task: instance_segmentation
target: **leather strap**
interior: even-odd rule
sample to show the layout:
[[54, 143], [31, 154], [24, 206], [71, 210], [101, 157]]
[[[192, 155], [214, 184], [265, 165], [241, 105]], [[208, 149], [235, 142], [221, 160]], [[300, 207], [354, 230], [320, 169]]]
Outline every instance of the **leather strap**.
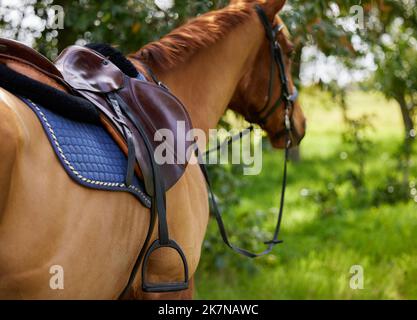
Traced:
[[[264, 251], [257, 253], [235, 246], [230, 242], [220, 210], [216, 200], [214, 194], [208, 171], [203, 159], [202, 155], [197, 148], [196, 152], [200, 165], [207, 184], [214, 214], [224, 243], [230, 248], [241, 255], [251, 258], [261, 257], [271, 253], [275, 246], [283, 242], [279, 239], [285, 203], [285, 198], [287, 182], [289, 151], [291, 144], [291, 123], [289, 115], [291, 107], [297, 98], [298, 93], [295, 87], [292, 95], [289, 94], [288, 81], [286, 73], [282, 50], [279, 44], [275, 39], [278, 32], [282, 30], [282, 26], [278, 26], [273, 29], [265, 12], [260, 5], [256, 5], [255, 8], [265, 29], [266, 35], [270, 43], [271, 60], [270, 75], [270, 79], [268, 89], [268, 98], [266, 103], [259, 113], [259, 124], [265, 124], [269, 117], [283, 104], [285, 108], [284, 131], [286, 141], [284, 165], [280, 199], [279, 212], [277, 217], [277, 221], [273, 237], [271, 240], [264, 243], [267, 247]], [[281, 94], [277, 101], [270, 107], [272, 92], [274, 84], [275, 69], [274, 64], [278, 67], [282, 90]], [[216, 151], [236, 140], [243, 138], [244, 134], [245, 130], [253, 130], [253, 126], [250, 127], [239, 133], [218, 147], [210, 150], [208, 153]]]
[[[154, 155], [154, 150], [142, 124], [138, 118], [134, 116], [132, 112], [121, 96], [116, 93], [109, 93], [108, 97], [117, 108], [120, 108], [124, 115], [126, 115], [136, 128], [140, 134], [145, 144], [151, 163], [153, 185], [154, 189], [153, 191], [151, 211], [152, 219], [158, 217], [158, 238], [147, 250], [144, 256], [140, 253], [138, 257], [126, 287], [122, 294], [131, 287], [136, 276], [141, 262], [142, 262], [142, 289], [146, 292], [166, 292], [179, 291], [187, 289], [189, 280], [188, 273], [188, 265], [185, 254], [179, 245], [174, 241], [170, 239], [168, 227], [166, 207], [166, 196], [163, 184], [163, 178], [160, 172], [159, 166], [156, 162]], [[175, 250], [179, 255], [182, 261], [184, 269], [184, 281], [180, 282], [166, 283], [148, 283], [146, 279], [146, 275], [150, 258], [153, 252], [163, 248], [170, 248]]]
[[[276, 39], [277, 34], [283, 29], [283, 25], [277, 25], [274, 29], [272, 26], [265, 12], [258, 3], [255, 8], [264, 27], [269, 43], [269, 47], [271, 56], [270, 73], [270, 79], [268, 89], [268, 98], [265, 105], [257, 114], [256, 122], [261, 125], [265, 125], [269, 119], [281, 105], [285, 104], [285, 107], [291, 107], [292, 103], [294, 103], [298, 97], [298, 91], [295, 86], [293, 89], [293, 94], [290, 94], [289, 89], [289, 85], [284, 62], [283, 51], [280, 45]], [[270, 104], [274, 81], [275, 69], [274, 65], [278, 68], [281, 85], [281, 95], [270, 109]]]
[[124, 135], [128, 145], [128, 151], [127, 155], [128, 161], [127, 168], [126, 177], [125, 181], [127, 186], [131, 186], [133, 183], [134, 174], [136, 157], [136, 152], [132, 133], [125, 120], [125, 118], [120, 107], [118, 99], [115, 94], [112, 93], [107, 95], [108, 100], [110, 105], [112, 106], [115, 111], [117, 118], [115, 116], [114, 119], [122, 126]]
[[210, 199], [215, 217], [219, 228], [220, 233], [225, 244], [234, 251], [244, 256], [251, 258], [255, 258], [267, 255], [267, 254], [271, 253], [275, 245], [282, 243], [283, 241], [278, 239], [279, 237], [282, 222], [284, 207], [286, 189], [287, 181], [287, 169], [289, 150], [289, 145], [285, 151], [285, 157], [283, 177], [280, 201], [280, 207], [277, 222], [272, 240], [265, 242], [267, 248], [263, 251], [259, 253], [255, 253], [245, 249], [238, 247], [234, 245], [230, 242], [220, 210], [214, 194], [208, 171], [201, 154], [198, 150], [196, 152], [199, 160], [200, 166], [206, 181], [208, 187]]

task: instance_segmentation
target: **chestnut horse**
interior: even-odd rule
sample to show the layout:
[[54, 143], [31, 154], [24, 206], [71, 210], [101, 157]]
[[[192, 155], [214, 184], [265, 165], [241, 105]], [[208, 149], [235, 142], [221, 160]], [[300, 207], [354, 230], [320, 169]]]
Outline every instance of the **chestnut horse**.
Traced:
[[[127, 284], [138, 254], [146, 238], [150, 221], [150, 213], [131, 194], [91, 190], [77, 184], [65, 173], [53, 151], [36, 116], [21, 100], [0, 88], [0, 299], [117, 299]], [[271, 58], [265, 31], [254, 8], [255, 3], [260, 3], [273, 25], [283, 23], [277, 15], [286, 0], [235, 0], [223, 9], [205, 14], [177, 29], [159, 41], [148, 45], [129, 57], [139, 70], [146, 63], [155, 73], [185, 105], [195, 127], [206, 131], [215, 127], [228, 107], [250, 119], [267, 101], [270, 62]], [[191, 279], [196, 272], [209, 217], [208, 195], [204, 178], [198, 165], [189, 165], [182, 179], [167, 193], [168, 221], [172, 238], [183, 248], [187, 258]], [[152, 256], [149, 267], [149, 278], [154, 282], [171, 281], [182, 274], [182, 265], [174, 252], [161, 250]], [[131, 289], [122, 298], [143, 299], [173, 298], [178, 299], [192, 299], [192, 287], [185, 292], [158, 294], [145, 294], [141, 288], [141, 278], [138, 274]], [[283, 108], [278, 108], [263, 126], [271, 138], [274, 148], [284, 148], [285, 139], [276, 135], [284, 126]], [[297, 101], [291, 111], [294, 135], [299, 141], [305, 134], [305, 119]], [[277, 40], [283, 49], [286, 68], [290, 72], [289, 55], [293, 48], [285, 29], [277, 35]], [[271, 101], [276, 101], [281, 93], [280, 81], [275, 81]], [[56, 288], [50, 285], [57, 271], [61, 272], [62, 287]], [[292, 87], [291, 77], [288, 73], [289, 82]], [[152, 239], [157, 237], [155, 230]]]

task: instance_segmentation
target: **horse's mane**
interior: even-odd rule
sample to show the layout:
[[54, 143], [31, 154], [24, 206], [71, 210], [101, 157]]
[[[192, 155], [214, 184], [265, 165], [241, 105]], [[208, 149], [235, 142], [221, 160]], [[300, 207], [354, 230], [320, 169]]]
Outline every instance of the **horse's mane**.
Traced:
[[206, 48], [220, 40], [234, 28], [243, 23], [253, 14], [253, 4], [241, 3], [240, 4], [230, 5], [223, 9], [207, 13], [191, 20], [184, 25], [176, 29], [160, 40], [149, 44], [145, 46], [136, 53], [129, 56], [132, 59], [137, 59], [151, 66], [156, 67], [161, 70], [167, 70], [180, 63], [187, 61], [201, 49]]

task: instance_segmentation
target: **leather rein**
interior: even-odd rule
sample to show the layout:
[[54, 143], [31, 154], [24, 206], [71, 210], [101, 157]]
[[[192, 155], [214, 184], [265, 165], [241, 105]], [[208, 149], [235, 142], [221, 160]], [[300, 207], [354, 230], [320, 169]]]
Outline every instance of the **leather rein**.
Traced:
[[[286, 138], [283, 177], [280, 200], [280, 206], [273, 238], [269, 241], [263, 242], [267, 246], [264, 251], [257, 253], [235, 246], [230, 242], [220, 210], [216, 200], [210, 180], [207, 168], [199, 151], [198, 156], [201, 168], [206, 180], [208, 187], [213, 210], [224, 243], [234, 251], [246, 257], [253, 258], [264, 256], [272, 252], [273, 248], [284, 241], [279, 239], [284, 209], [286, 188], [287, 184], [287, 168], [289, 157], [289, 151], [291, 144], [291, 134], [292, 124], [290, 116], [291, 109], [298, 97], [298, 90], [294, 86], [291, 94], [289, 88], [289, 83], [284, 62], [283, 50], [276, 39], [278, 33], [283, 30], [283, 25], [272, 26], [264, 10], [257, 4], [255, 8], [260, 19], [264, 27], [270, 46], [269, 46], [271, 54], [270, 77], [268, 88], [268, 96], [266, 104], [257, 114], [257, 121], [251, 121], [263, 126], [274, 113], [282, 106], [284, 106], [285, 115], [284, 122], [284, 129], [277, 132], [275, 136], [279, 137], [284, 134]], [[279, 79], [281, 83], [281, 95], [274, 104], [270, 107], [275, 81], [275, 65], [278, 69], [279, 75]], [[207, 152], [208, 153], [216, 151], [220, 149], [226, 144], [230, 144], [234, 141], [242, 139], [244, 135], [250, 132], [254, 129], [253, 125], [252, 125], [218, 147]]]

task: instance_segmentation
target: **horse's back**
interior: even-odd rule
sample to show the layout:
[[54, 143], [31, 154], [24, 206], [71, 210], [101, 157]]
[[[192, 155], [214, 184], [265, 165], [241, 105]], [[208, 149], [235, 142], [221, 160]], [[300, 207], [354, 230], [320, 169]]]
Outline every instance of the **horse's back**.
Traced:
[[[2, 133], [7, 130], [10, 137], [10, 141], [1, 140], [2, 163], [0, 167], [5, 168], [3, 160], [11, 162], [8, 182], [3, 183], [8, 195], [1, 212], [0, 233], [0, 296], [30, 298], [86, 298], [90, 297], [105, 298], [116, 298], [118, 293], [122, 290], [133, 261], [145, 239], [149, 224], [149, 212], [139, 204], [133, 196], [123, 193], [110, 193], [87, 189], [73, 182], [62, 168], [51, 147], [36, 116], [23, 102], [3, 90], [0, 113], [6, 115], [6, 120], [2, 116], [0, 127]], [[49, 283], [51, 278], [50, 270], [54, 265], [63, 266], [65, 290], [51, 290]], [[3, 174], [0, 181], [4, 181]]]
[[[130, 194], [92, 190], [75, 183], [65, 172], [54, 153], [40, 123], [34, 114], [21, 100], [0, 88], [0, 154], [1, 158], [0, 173], [0, 246], [0, 298], [49, 299], [116, 298], [126, 284], [137, 255], [145, 241], [150, 221], [149, 211], [145, 208]], [[178, 241], [185, 250], [190, 266], [190, 274], [194, 273], [197, 266], [208, 219], [208, 205], [204, 182], [197, 165], [190, 165], [184, 176], [167, 194], [169, 222], [173, 238]], [[181, 273], [175, 255], [156, 253], [151, 261], [150, 272], [158, 277]], [[54, 266], [62, 267], [64, 290], [52, 290], [50, 283], [54, 276]], [[140, 292], [140, 275], [136, 282], [136, 289]]]

